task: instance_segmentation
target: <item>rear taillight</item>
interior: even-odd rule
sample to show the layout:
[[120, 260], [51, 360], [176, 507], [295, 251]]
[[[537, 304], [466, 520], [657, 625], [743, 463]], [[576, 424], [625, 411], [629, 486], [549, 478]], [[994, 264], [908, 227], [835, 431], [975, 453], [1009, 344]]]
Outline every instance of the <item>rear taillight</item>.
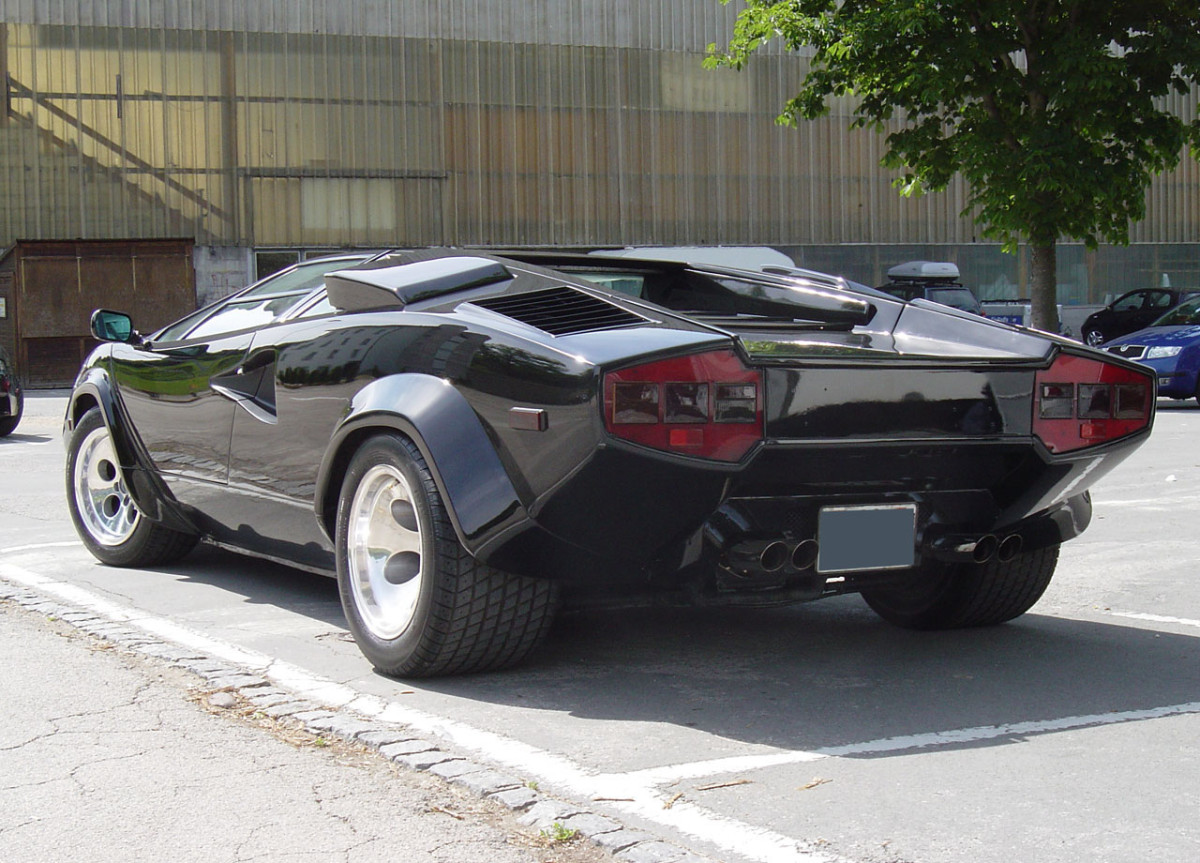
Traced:
[[736, 463], [762, 438], [761, 373], [746, 367], [733, 351], [723, 350], [662, 360], [608, 373], [604, 378], [604, 422], [610, 435], [660, 450]]
[[1049, 369], [1037, 372], [1033, 416], [1033, 431], [1051, 452], [1060, 453], [1109, 442], [1142, 430], [1150, 424], [1154, 397], [1154, 380], [1150, 374], [1126, 367], [1068, 354], [1060, 354]]

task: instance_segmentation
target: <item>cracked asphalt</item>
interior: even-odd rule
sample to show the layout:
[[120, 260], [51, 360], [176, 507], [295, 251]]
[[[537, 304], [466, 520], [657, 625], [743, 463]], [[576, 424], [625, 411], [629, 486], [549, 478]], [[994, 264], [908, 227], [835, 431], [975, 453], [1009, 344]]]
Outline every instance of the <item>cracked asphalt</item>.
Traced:
[[390, 861], [485, 861], [499, 863], [599, 863], [611, 856], [587, 842], [552, 843], [537, 831], [519, 824], [511, 811], [437, 777], [398, 766], [364, 747], [323, 739], [295, 723], [273, 720], [239, 698], [182, 669], [111, 646], [50, 617], [0, 600], [0, 786], [0, 854], [7, 863], [170, 861], [216, 863], [252, 861]]

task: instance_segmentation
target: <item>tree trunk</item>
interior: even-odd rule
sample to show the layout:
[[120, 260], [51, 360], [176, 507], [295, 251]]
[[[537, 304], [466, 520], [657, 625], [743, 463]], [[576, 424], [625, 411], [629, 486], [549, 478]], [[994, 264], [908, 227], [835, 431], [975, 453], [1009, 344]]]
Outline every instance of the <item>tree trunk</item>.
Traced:
[[1056, 247], [1053, 241], [1047, 244], [1032, 244], [1031, 298], [1032, 302], [1032, 326], [1037, 329], [1055, 333], [1059, 331], [1057, 303]]

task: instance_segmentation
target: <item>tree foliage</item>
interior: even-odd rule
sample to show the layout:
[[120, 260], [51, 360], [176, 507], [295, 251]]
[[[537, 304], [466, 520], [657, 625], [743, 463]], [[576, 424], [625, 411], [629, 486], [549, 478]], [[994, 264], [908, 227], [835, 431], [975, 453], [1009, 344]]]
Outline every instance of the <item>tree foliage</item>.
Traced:
[[[1046, 327], [1054, 317], [1054, 247], [1059, 239], [1127, 243], [1130, 223], [1145, 216], [1145, 191], [1154, 174], [1175, 168], [1186, 151], [1200, 156], [1200, 122], [1195, 115], [1195, 87], [1200, 78], [1200, 4], [1195, 0], [746, 0], [726, 49], [710, 46], [710, 64], [740, 68], [767, 43], [780, 38], [789, 50], [811, 53], [811, 66], [796, 95], [787, 102], [779, 119], [790, 124], [826, 114], [830, 97], [854, 96], [855, 126], [888, 131], [883, 165], [901, 172], [897, 184], [903, 194], [942, 190], [960, 172], [971, 186], [967, 212], [974, 211], [983, 235], [1001, 241], [1010, 252], [1023, 240], [1034, 248], [1034, 324]], [[1183, 93], [1188, 110], [1171, 114], [1164, 97]]]

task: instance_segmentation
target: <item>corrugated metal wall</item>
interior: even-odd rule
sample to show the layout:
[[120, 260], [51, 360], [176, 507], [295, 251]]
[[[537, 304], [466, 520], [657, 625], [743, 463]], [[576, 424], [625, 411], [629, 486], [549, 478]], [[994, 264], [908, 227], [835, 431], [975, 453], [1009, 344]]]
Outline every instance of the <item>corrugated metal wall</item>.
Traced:
[[[846, 106], [797, 130], [777, 127], [773, 118], [804, 72], [804, 59], [773, 52], [740, 73], [703, 70], [704, 46], [727, 39], [737, 9], [711, 0], [526, 0], [330, 0], [113, 0], [0, 0], [0, 63], [7, 71], [6, 108], [0, 121], [0, 248], [17, 238], [193, 236], [202, 245], [335, 247], [398, 244], [768, 244], [786, 246], [973, 244], [977, 229], [961, 215], [966, 195], [962, 186], [917, 201], [898, 198], [878, 163], [883, 142], [875, 133], [848, 131]], [[1200, 177], [1191, 161], [1153, 186], [1147, 220], [1134, 228], [1135, 242], [1200, 243]]]

